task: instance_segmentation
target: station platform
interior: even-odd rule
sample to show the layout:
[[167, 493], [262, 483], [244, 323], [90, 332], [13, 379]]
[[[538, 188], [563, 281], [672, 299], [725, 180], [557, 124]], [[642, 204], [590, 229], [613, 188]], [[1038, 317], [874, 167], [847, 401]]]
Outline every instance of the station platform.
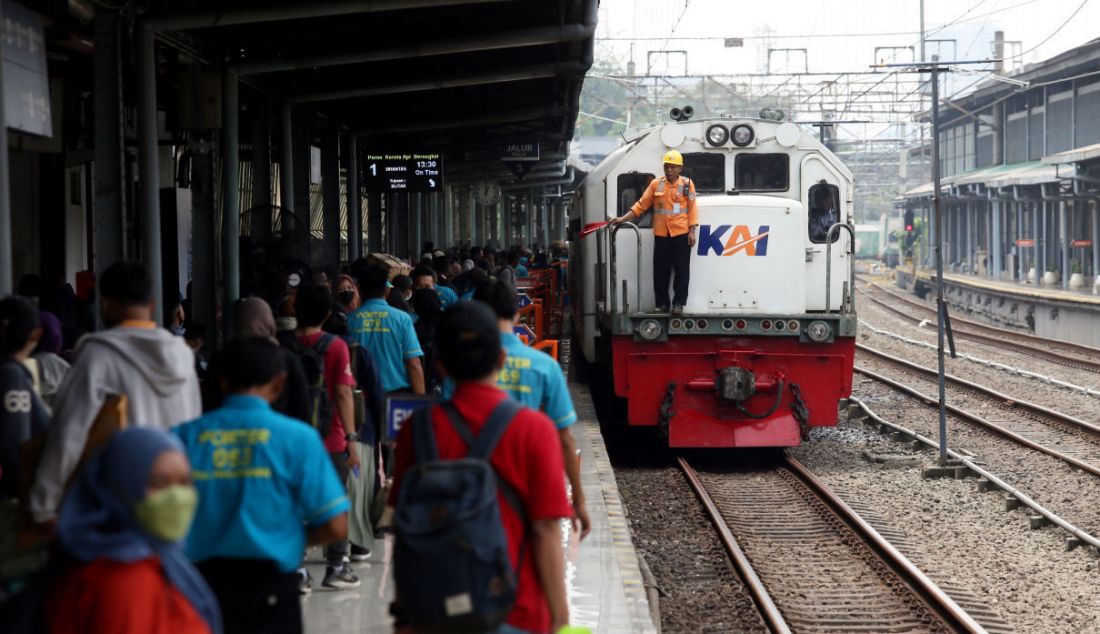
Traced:
[[[1060, 285], [1043, 285], [994, 279], [982, 276], [953, 273], [944, 273], [944, 280], [950, 284], [977, 289], [1006, 293], [1026, 298], [1073, 303], [1087, 304], [1100, 307], [1100, 295], [1095, 294], [1091, 284], [1081, 289], [1063, 289]], [[934, 271], [922, 269], [918, 271], [917, 278], [931, 284], [935, 276]]]
[[[1100, 348], [1100, 296], [1093, 294], [1091, 285], [1083, 289], [1064, 289], [1059, 286], [1032, 284], [957, 273], [944, 273], [944, 297], [949, 306], [955, 313], [982, 320], [998, 326], [1019, 329], [1042, 337]], [[927, 269], [917, 269], [915, 280], [911, 269], [897, 268], [897, 285], [923, 296], [934, 287], [935, 272]]]
[[[620, 496], [587, 387], [571, 383], [570, 388], [579, 418], [572, 428], [576, 444], [581, 453], [582, 482], [592, 523], [591, 533], [582, 543], [563, 521], [562, 538], [566, 556], [566, 572], [571, 624], [590, 627], [596, 634], [652, 634], [656, 631], [652, 622], [638, 560], [626, 521]], [[314, 592], [302, 599], [305, 631], [310, 634], [381, 634], [393, 631], [392, 618], [387, 614], [393, 598], [392, 567], [392, 535], [378, 542], [367, 562], [351, 564], [363, 582], [359, 588], [339, 591], [326, 591], [318, 588], [325, 571], [321, 549], [311, 548], [307, 556], [307, 565], [314, 578]]]

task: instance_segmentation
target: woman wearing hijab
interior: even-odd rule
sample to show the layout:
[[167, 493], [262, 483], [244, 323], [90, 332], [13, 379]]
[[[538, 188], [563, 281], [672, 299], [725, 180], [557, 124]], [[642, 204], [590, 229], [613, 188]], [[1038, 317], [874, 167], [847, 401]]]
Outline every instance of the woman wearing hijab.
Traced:
[[84, 468], [61, 506], [57, 528], [59, 546], [78, 563], [59, 578], [50, 597], [50, 630], [55, 633], [81, 632], [93, 634], [220, 634], [223, 628], [216, 599], [200, 574], [186, 558], [180, 544], [189, 529], [198, 500], [191, 482], [190, 468], [179, 441], [163, 432], [149, 428], [133, 428], [118, 432]]
[[[256, 337], [268, 339], [278, 344], [276, 322], [270, 306], [265, 300], [255, 297], [249, 297], [239, 301], [235, 306], [234, 338], [247, 338]], [[310, 413], [307, 380], [301, 363], [297, 355], [286, 351], [287, 380], [283, 392], [271, 406], [275, 411], [299, 420], [306, 421], [310, 420]], [[201, 385], [204, 413], [219, 408], [222, 404], [224, 397], [221, 384], [221, 364], [217, 355], [208, 365], [207, 374]]]
[[42, 399], [49, 407], [54, 408], [54, 397], [70, 367], [69, 363], [60, 356], [63, 342], [61, 321], [49, 311], [40, 311], [40, 325], [42, 329], [42, 334], [32, 355], [37, 363], [40, 382], [40, 390]]
[[356, 282], [350, 275], [342, 274], [338, 278], [335, 288], [334, 297], [339, 307], [345, 314], [349, 314], [359, 308], [361, 304], [361, 300]]

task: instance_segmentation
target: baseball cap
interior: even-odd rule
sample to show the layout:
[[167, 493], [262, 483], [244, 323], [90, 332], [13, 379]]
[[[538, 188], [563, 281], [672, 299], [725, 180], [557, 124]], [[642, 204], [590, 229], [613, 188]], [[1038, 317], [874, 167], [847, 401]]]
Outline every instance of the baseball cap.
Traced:
[[457, 380], [471, 380], [483, 378], [495, 369], [500, 356], [501, 340], [497, 317], [488, 306], [479, 302], [460, 302], [445, 310], [437, 327], [435, 343], [435, 351], [447, 372]]

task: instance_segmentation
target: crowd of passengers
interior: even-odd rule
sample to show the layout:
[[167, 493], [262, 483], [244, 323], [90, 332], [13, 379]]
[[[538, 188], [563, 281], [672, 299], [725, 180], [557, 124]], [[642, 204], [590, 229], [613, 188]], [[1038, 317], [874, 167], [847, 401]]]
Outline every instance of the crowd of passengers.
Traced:
[[[426, 242], [422, 256], [401, 276], [379, 261], [360, 259], [341, 272], [284, 271], [262, 297], [247, 297], [223, 312], [233, 326], [221, 348], [207, 360], [207, 328], [190, 319], [190, 296], [170, 308], [165, 329], [154, 321], [153, 279], [140, 262], [119, 262], [106, 269], [82, 298], [64, 283], [52, 288], [30, 275], [0, 305], [0, 620], [6, 632], [260, 633], [302, 632], [301, 596], [311, 592], [315, 583], [304, 563], [310, 546], [321, 546], [326, 565], [320, 588], [339, 592], [361, 584], [353, 564], [370, 560], [381, 534], [394, 532], [395, 631], [532, 633], [569, 632], [561, 520], [585, 537], [590, 529], [570, 427], [577, 419], [561, 368], [553, 358], [526, 345], [514, 332], [520, 310], [516, 287], [533, 269], [550, 268], [566, 256], [560, 242], [548, 250], [459, 248], [443, 251]], [[391, 439], [383, 413], [387, 397], [433, 396]]]

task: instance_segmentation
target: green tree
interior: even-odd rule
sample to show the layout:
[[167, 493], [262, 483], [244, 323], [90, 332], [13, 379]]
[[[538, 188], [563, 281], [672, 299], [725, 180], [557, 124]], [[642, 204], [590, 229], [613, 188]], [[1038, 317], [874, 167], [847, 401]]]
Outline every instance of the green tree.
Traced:
[[585, 80], [580, 99], [580, 112], [576, 134], [580, 136], [617, 136], [624, 131], [632, 90], [631, 84], [627, 81], [610, 77], [626, 75], [619, 62], [608, 60], [597, 60], [591, 68]]

